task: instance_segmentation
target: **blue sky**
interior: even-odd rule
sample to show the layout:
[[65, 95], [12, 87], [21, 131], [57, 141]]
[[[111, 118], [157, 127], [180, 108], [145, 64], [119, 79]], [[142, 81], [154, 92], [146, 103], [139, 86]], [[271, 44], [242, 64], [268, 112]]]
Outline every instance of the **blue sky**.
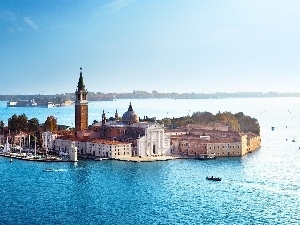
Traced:
[[259, 92], [277, 91], [282, 92], [300, 92], [300, 42], [300, 1], [296, 0], [253, 0], [249, 1], [237, 0], [154, 0], [150, 1], [140, 0], [105, 0], [101, 1], [79, 0], [21, 0], [1, 0], [0, 8], [1, 78], [0, 94], [55, 94], [75, 91], [79, 76], [79, 68], [83, 67], [83, 74], [87, 90], [95, 92], [131, 92], [135, 90], [166, 92], [192, 92], [201, 93], [254, 91]]

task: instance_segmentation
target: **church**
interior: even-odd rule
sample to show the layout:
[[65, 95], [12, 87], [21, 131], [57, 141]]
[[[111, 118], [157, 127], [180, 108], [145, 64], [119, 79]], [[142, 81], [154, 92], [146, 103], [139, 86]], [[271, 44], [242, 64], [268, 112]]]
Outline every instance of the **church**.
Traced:
[[140, 122], [138, 114], [133, 109], [131, 101], [127, 110], [120, 119], [117, 110], [115, 111], [114, 120], [107, 121], [105, 112], [103, 110], [101, 123], [95, 124], [93, 125], [92, 129], [88, 129], [88, 92], [85, 86], [82, 73], [82, 68], [80, 68], [80, 74], [78, 84], [75, 93], [75, 137], [59, 137], [53, 141], [53, 149], [58, 152], [62, 151], [67, 152], [69, 147], [70, 141], [74, 141], [77, 146], [79, 155], [89, 155], [97, 157], [113, 158], [128, 157], [136, 157], [165, 156], [171, 155], [170, 148], [170, 136], [165, 133], [163, 125], [155, 122]]
[[157, 156], [170, 155], [170, 139], [169, 135], [165, 134], [164, 130], [164, 126], [155, 122], [139, 122], [139, 116], [133, 109], [131, 102], [128, 108], [128, 111], [124, 113], [120, 121], [119, 121], [116, 110], [115, 120], [111, 121], [106, 121], [105, 113], [103, 111], [102, 117], [101, 132], [101, 138], [106, 139], [132, 143], [132, 156], [146, 157], [147, 156]]

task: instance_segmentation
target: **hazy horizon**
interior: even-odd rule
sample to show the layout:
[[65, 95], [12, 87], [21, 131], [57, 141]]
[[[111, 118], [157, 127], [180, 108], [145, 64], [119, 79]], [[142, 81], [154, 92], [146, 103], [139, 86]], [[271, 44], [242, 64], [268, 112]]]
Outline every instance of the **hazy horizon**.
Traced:
[[[208, 93], [184, 92], [177, 92], [173, 91], [171, 92], [158, 92], [158, 94], [180, 94], [178, 95], [185, 94], [189, 94], [204, 95], [208, 95], [227, 94], [233, 94], [231, 95], [238, 94], [265, 94], [263, 95], [272, 94], [284, 95], [287, 94], [300, 94], [300, 90], [299, 92], [277, 92], [273, 91], [263, 92], [255, 92], [251, 91], [247, 92], [220, 92]], [[21, 94], [23, 93], [15, 94], [0, 94], [0, 96], [13, 95], [17, 96], [18, 95], [22, 96], [33, 95], [42, 95], [40, 96], [47, 95], [54, 95], [71, 94], [76, 92], [66, 92], [64, 93], [51, 93], [47, 94], [43, 93], [35, 93]], [[144, 92], [144, 90], [133, 90], [130, 92], [106, 92], [96, 91], [92, 91], [86, 90], [89, 92], [87, 93], [91, 93], [98, 94], [96, 93], [107, 94], [132, 94], [135, 92]], [[155, 90], [151, 91], [145, 91], [149, 94], [150, 94]]]
[[91, 1], [52, 0], [25, 2], [14, 0], [0, 2], [0, 39], [2, 47], [1, 56], [1, 82], [0, 95], [15, 94], [49, 94], [70, 93], [75, 92], [79, 76], [79, 68], [83, 67], [83, 75], [87, 90], [93, 92], [114, 93], [131, 92], [135, 90], [143, 90], [149, 92], [155, 90], [161, 93], [209, 93], [224, 92], [228, 93], [243, 92], [276, 92], [285, 93], [298, 92], [300, 65], [298, 61], [300, 54], [298, 41], [300, 37], [300, 32], [297, 28], [300, 21], [300, 2], [295, 0], [238, 1], [234, 0], [224, 1], [194, 0], [182, 1], [178, 0], [168, 1], [117, 0]]

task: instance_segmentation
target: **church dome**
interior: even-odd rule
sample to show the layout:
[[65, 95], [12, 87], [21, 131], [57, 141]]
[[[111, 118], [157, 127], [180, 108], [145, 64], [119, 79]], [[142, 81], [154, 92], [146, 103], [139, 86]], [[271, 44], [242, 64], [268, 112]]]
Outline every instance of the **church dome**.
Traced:
[[122, 122], [129, 124], [137, 123], [139, 122], [139, 118], [137, 114], [134, 112], [130, 101], [130, 104], [127, 112], [124, 113], [122, 117]]

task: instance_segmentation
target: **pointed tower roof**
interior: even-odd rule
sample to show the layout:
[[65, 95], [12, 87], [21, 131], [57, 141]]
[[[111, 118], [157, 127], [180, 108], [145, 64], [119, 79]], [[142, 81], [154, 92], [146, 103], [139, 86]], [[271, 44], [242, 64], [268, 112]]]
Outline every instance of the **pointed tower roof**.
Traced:
[[131, 103], [131, 101], [128, 109], [128, 111], [133, 111], [133, 109]]
[[85, 90], [85, 87], [82, 74], [82, 69], [80, 66], [80, 77], [78, 83], [78, 87], [77, 85], [79, 92], [81, 90]]

